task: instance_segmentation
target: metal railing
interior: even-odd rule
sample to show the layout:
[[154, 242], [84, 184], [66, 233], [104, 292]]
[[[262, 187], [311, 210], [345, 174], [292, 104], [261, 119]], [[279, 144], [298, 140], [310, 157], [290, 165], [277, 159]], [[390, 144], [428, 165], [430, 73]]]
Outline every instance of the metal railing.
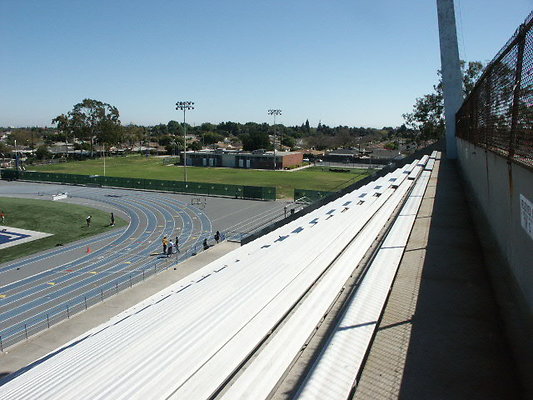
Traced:
[[295, 202], [297, 199], [301, 199], [305, 198], [305, 202], [310, 203], [320, 200], [332, 194], [335, 191], [324, 191], [304, 189], [299, 189], [295, 188], [294, 191], [294, 196]]
[[457, 114], [457, 137], [508, 158], [510, 162], [514, 162], [533, 168], [533, 11], [507, 43], [489, 64], [474, 88], [461, 107]]
[[[173, 267], [205, 250], [201, 239], [179, 252], [172, 255], [168, 258], [162, 256], [151, 263], [134, 269], [126, 273], [117, 272], [117, 277], [70, 300], [54, 306], [45, 311], [0, 331], [0, 351], [2, 352], [9, 347], [55, 325], [64, 320], [68, 319], [92, 306], [102, 302], [112, 296], [143, 281], [149, 277]], [[221, 241], [226, 240], [227, 233], [221, 233]], [[209, 239], [211, 247], [214, 241]]]

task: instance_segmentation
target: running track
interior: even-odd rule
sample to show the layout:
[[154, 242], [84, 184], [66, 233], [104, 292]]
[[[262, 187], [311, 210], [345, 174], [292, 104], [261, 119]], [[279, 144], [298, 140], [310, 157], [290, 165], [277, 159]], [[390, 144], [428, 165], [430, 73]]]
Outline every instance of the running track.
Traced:
[[[50, 199], [53, 193], [69, 192], [68, 202], [86, 205], [112, 212], [130, 221], [126, 228], [118, 228], [100, 235], [59, 247], [0, 266], [0, 336], [5, 339], [23, 329], [24, 324], [30, 325], [45, 314], [53, 315], [61, 311], [66, 303], [73, 299], [94, 296], [102, 286], [114, 281], [127, 279], [134, 274], [142, 274], [144, 270], [152, 268], [164, 268], [181, 261], [200, 248], [204, 238], [212, 239], [215, 231], [249, 231], [282, 216], [285, 203], [209, 198], [205, 211], [190, 205], [191, 196], [187, 196], [165, 193], [43, 184], [0, 182], [0, 196]], [[180, 253], [168, 259], [162, 256], [161, 239], [164, 233], [173, 239], [179, 231]]]

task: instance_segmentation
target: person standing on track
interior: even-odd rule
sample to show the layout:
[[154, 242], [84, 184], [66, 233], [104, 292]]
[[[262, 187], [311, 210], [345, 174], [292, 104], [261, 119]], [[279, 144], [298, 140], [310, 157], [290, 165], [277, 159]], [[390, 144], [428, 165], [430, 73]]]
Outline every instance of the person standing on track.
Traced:
[[168, 241], [167, 236], [164, 236], [162, 240], [163, 249], [163, 253], [164, 255], [167, 254], [167, 247], [169, 243], [169, 239]]
[[214, 238], [217, 244], [219, 243], [220, 237], [220, 232], [217, 230], [214, 236]]
[[173, 249], [174, 245], [172, 241], [170, 240], [168, 244], [167, 253], [167, 258], [171, 256], [173, 252]]
[[180, 252], [179, 247], [179, 234], [176, 235], [176, 236], [174, 245], [176, 250], [176, 253], [179, 253]]

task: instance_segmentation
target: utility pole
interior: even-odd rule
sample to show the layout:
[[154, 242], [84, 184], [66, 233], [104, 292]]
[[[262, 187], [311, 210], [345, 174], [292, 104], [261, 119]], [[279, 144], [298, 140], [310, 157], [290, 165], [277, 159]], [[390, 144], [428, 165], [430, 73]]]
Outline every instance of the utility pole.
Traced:
[[273, 115], [274, 121], [274, 163], [273, 161], [274, 168], [274, 172], [276, 169], [276, 115], [281, 115], [282, 111], [281, 109], [269, 109], [268, 112], [269, 115]]
[[190, 110], [194, 109], [194, 102], [188, 101], [180, 101], [176, 103], [176, 110], [182, 110], [183, 112], [183, 123], [184, 133], [183, 140], [184, 138], [183, 151], [183, 156], [184, 176], [184, 182], [187, 182], [186, 161], [186, 122], [185, 118], [187, 109], [188, 110]]
[[439, 31], [441, 63], [445, 116], [446, 136], [446, 154], [448, 159], [457, 159], [456, 129], [456, 120], [455, 116], [461, 105], [463, 100], [462, 80], [458, 48], [457, 39], [454, 6], [453, 0], [437, 0], [437, 6]]

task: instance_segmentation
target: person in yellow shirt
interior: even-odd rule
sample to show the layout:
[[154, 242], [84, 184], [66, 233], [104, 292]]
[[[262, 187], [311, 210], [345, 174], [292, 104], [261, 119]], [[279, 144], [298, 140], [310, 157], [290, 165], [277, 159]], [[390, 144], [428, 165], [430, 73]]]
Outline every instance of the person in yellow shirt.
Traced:
[[168, 243], [169, 245], [169, 241], [167, 237], [168, 236], [164, 236], [162, 240], [163, 250], [163, 254], [166, 255], [167, 249]]

